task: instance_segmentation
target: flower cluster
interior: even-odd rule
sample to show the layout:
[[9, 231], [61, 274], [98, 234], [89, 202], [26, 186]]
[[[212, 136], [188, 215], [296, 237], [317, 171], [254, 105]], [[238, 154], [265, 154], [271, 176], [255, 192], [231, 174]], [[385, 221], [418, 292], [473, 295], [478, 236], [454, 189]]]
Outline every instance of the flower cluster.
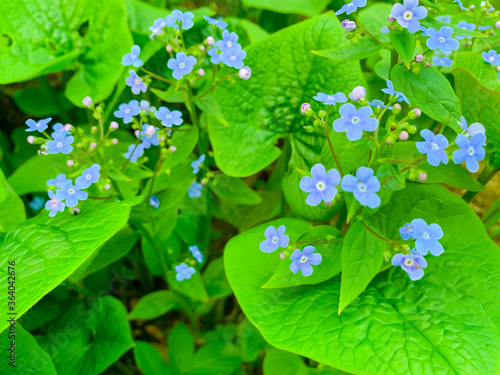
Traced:
[[45, 138], [30, 136], [28, 138], [28, 143], [38, 143], [42, 144], [41, 153], [46, 154], [56, 154], [60, 153], [65, 154], [69, 154], [74, 150], [72, 145], [75, 139], [71, 134], [72, 127], [70, 124], [64, 125], [57, 123], [52, 126], [53, 131], [50, 136], [46, 132], [49, 122], [53, 119], [47, 118], [35, 122], [33, 119], [28, 119], [25, 124], [29, 127], [25, 130], [28, 132], [37, 132], [42, 133]]
[[433, 256], [438, 256], [442, 254], [444, 250], [442, 245], [439, 241], [443, 236], [443, 232], [440, 226], [435, 223], [428, 225], [423, 219], [417, 218], [406, 224], [400, 228], [400, 235], [403, 240], [415, 240], [415, 248], [411, 250], [408, 254], [397, 254], [392, 257], [392, 264], [395, 266], [401, 266], [404, 271], [407, 272], [411, 280], [417, 280], [423, 277], [424, 273], [423, 268], [427, 268], [427, 263], [424, 256], [430, 252]]
[[[193, 261], [186, 258], [186, 260], [178, 265], [174, 268], [176, 272], [176, 277], [175, 275], [177, 281], [181, 281], [190, 279], [196, 273], [196, 269], [192, 266], [188, 266], [187, 262], [194, 265]], [[192, 255], [199, 264], [203, 263], [203, 253], [199, 249], [197, 245], [193, 245], [188, 248]]]
[[99, 180], [100, 176], [100, 167], [98, 164], [94, 164], [83, 171], [81, 175], [77, 177], [75, 183], [70, 179], [66, 178], [65, 174], [60, 174], [54, 179], [49, 179], [46, 184], [55, 188], [55, 190], [49, 190], [48, 194], [50, 199], [45, 203], [45, 209], [49, 211], [49, 216], [51, 217], [55, 216], [58, 212], [63, 212], [66, 207], [72, 208], [77, 206], [78, 202], [86, 200], [88, 197], [88, 193], [83, 190], [88, 188]]

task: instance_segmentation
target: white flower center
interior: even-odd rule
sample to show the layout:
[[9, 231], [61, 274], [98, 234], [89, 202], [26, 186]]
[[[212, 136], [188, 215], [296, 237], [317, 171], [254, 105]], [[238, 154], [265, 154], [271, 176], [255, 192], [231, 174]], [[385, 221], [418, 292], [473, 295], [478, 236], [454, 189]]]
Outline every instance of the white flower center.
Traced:
[[404, 264], [409, 267], [413, 265], [414, 261], [412, 259], [406, 258], [405, 259]]
[[326, 184], [324, 182], [320, 181], [318, 182], [317, 182], [316, 186], [317, 190], [321, 191], [325, 190], [326, 186]]
[[127, 114], [131, 112], [130, 108], [127, 108], [124, 112]]
[[443, 37], [439, 37], [439, 41], [442, 43], [446, 42], [445, 41], [445, 38]]
[[358, 190], [362, 192], [365, 192], [367, 189], [366, 185], [364, 183], [360, 182], [358, 182]]
[[167, 115], [166, 116], [167, 119], [171, 119], [173, 117], [169, 114]]
[[429, 239], [430, 237], [428, 233], [426, 232], [424, 232], [423, 235], [424, 239]]
[[329, 96], [328, 95], [327, 100], [332, 101], [333, 101], [334, 97], [333, 99], [333, 96]]
[[358, 121], [360, 121], [358, 117], [354, 116], [351, 120], [352, 124], [356, 124], [360, 122]]
[[277, 236], [276, 236], [272, 238], [272, 242], [275, 243], [279, 242], [278, 241], [278, 240]]
[[470, 156], [474, 155], [474, 147], [470, 146], [472, 147], [469, 147], [469, 155], [472, 155]]
[[184, 68], [185, 67], [185, 63], [180, 63], [179, 66], [180, 68]]
[[403, 17], [408, 20], [409, 19], [413, 18], [412, 17], [412, 12], [407, 11], [405, 12]]
[[136, 85], [140, 85], [141, 81], [139, 79], [135, 79], [135, 83]]
[[56, 206], [58, 202], [58, 201], [54, 199], [55, 200], [52, 200], [53, 205]]
[[86, 177], [85, 178], [88, 180], [90, 180], [91, 176], [92, 175], [88, 174], [84, 176]]
[[228, 48], [231, 48], [232, 46], [232, 42], [228, 41], [226, 44]]
[[138, 57], [134, 54], [131, 54], [131, 59], [135, 59]]
[[236, 56], [231, 56], [230, 60], [231, 59], [233, 61], [237, 60], [236, 59]]
[[60, 147], [58, 148], [62, 147], [63, 143], [62, 145], [62, 142], [58, 142], [57, 145], [57, 147]]
[[308, 259], [307, 256], [303, 255], [302, 256], [300, 260], [300, 263], [303, 263], [307, 262]]
[[408, 232], [412, 232], [412, 227], [409, 225], [406, 227]]
[[434, 142], [432, 143], [431, 144], [432, 149], [437, 150], [439, 149], [439, 146], [435, 143]]
[[74, 194], [75, 190], [74, 192], [74, 189], [68, 189], [68, 193], [70, 194]]
[[492, 62], [495, 60], [494, 56], [490, 56], [492, 57], [489, 57], [489, 61]]

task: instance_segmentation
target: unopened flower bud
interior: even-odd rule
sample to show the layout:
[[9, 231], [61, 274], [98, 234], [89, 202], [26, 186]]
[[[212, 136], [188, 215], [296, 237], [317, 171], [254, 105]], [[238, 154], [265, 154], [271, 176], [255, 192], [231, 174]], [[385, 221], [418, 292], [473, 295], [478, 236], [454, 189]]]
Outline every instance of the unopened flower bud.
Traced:
[[384, 250], [383, 255], [385, 262], [389, 262], [392, 258], [392, 256], [391, 252], [387, 251], [385, 251]]
[[83, 105], [87, 107], [89, 107], [93, 104], [92, 100], [90, 96], [87, 96], [82, 99], [82, 101]]
[[280, 252], [279, 256], [282, 260], [286, 258], [286, 253], [284, 252]]
[[74, 166], [74, 161], [70, 159], [70, 161], [69, 159], [66, 163], [68, 167], [70, 167]]
[[71, 124], [65, 124], [64, 127], [67, 132], [71, 132], [73, 128]]
[[91, 133], [95, 133], [94, 134], [98, 132], [98, 128], [96, 126], [92, 126], [91, 129]]
[[408, 130], [410, 134], [415, 134], [417, 129], [418, 128], [414, 125], [410, 125], [412, 126], [409, 126]]
[[238, 74], [239, 78], [240, 78], [244, 80], [248, 80], [251, 76], [251, 69], [247, 66], [245, 66], [239, 70]]
[[97, 146], [97, 144], [95, 142], [91, 142], [93, 143], [90, 143], [90, 147], [91, 149], [95, 149]]
[[80, 212], [80, 208], [76, 207], [74, 207], [70, 209], [70, 213], [74, 215], [78, 215]]
[[326, 202], [325, 203], [325, 204], [327, 207], [331, 207], [333, 205], [332, 201], [328, 201]]
[[393, 17], [391, 16], [386, 20], [390, 23], [394, 22], [397, 20]]
[[409, 110], [408, 117], [410, 119], [415, 119], [421, 116], [421, 109], [417, 108], [413, 108], [410, 112]]
[[212, 45], [214, 42], [214, 38], [212, 36], [208, 36], [210, 37], [207, 37], [206, 41], [208, 45]]
[[169, 146], [171, 147], [169, 148], [171, 152], [176, 152], [177, 148], [175, 145], [171, 145], [173, 146]]
[[110, 184], [106, 184], [105, 186], [104, 184], [104, 189], [107, 190], [108, 190], [112, 187], [111, 186]]
[[202, 52], [206, 50], [205, 49], [206, 47], [204, 45], [200, 45], [200, 49]]
[[418, 180], [423, 182], [424, 181], [427, 179], [427, 174], [424, 172], [420, 172], [418, 178]]
[[303, 103], [301, 106], [301, 112], [302, 114], [310, 116], [312, 113], [312, 109], [310, 104], [308, 103]]
[[110, 127], [115, 130], [119, 128], [119, 126], [117, 122], [113, 121], [110, 123]]
[[140, 131], [139, 130], [135, 130], [134, 133], [135, 137], [139, 137], [140, 133]]
[[400, 113], [401, 111], [401, 105], [398, 103], [394, 104], [392, 111], [394, 115], [395, 113], [396, 115]]
[[112, 143], [116, 145], [117, 143], [118, 145], [118, 139], [117, 138], [113, 138], [112, 141]]
[[160, 136], [159, 139], [161, 142], [165, 141], [166, 137], [165, 139], [165, 136]]
[[35, 140], [35, 137], [31, 135], [27, 137], [27, 139], [28, 143], [33, 144]]
[[326, 112], [325, 110], [321, 110], [318, 112], [318, 116], [321, 118], [327, 117], [326, 116]]
[[424, 64], [425, 67], [427, 68], [431, 66], [431, 62], [430, 61], [426, 61]]
[[200, 181], [202, 185], [207, 185], [208, 181], [208, 179], [206, 178], [202, 178], [204, 179], [200, 179], [202, 180]]
[[205, 73], [204, 69], [201, 69], [201, 67], [198, 71], [198, 75], [201, 77], [205, 75]]
[[404, 141], [408, 139], [409, 135], [407, 131], [403, 130], [399, 135], [400, 140], [403, 140]]
[[472, 46], [472, 41], [467, 41], [466, 45], [468, 46]]
[[416, 61], [420, 63], [421, 62], [424, 60], [424, 55], [422, 54], [417, 54], [416, 58], [415, 59]]
[[172, 47], [169, 45], [167, 45], [166, 50], [166, 51], [170, 53], [172, 51]]
[[476, 9], [475, 8], [475, 5], [473, 4], [471, 5], [470, 5], [469, 9], [472, 10]]
[[156, 127], [152, 126], [153, 125], [148, 125], [146, 128], [145, 134], [150, 137], [154, 135], [156, 132]]
[[347, 19], [343, 21], [342, 20], [341, 27], [346, 31], [352, 31], [356, 29], [356, 23], [353, 21]]
[[305, 131], [308, 133], [312, 133], [314, 130], [315, 129], [311, 126], [304, 126]]
[[365, 98], [366, 96], [366, 89], [362, 86], [358, 86], [354, 88], [351, 93], [348, 94], [349, 98], [353, 101], [359, 101]]
[[498, 28], [496, 29], [500, 28], [500, 21], [497, 21], [495, 24], [495, 28]]

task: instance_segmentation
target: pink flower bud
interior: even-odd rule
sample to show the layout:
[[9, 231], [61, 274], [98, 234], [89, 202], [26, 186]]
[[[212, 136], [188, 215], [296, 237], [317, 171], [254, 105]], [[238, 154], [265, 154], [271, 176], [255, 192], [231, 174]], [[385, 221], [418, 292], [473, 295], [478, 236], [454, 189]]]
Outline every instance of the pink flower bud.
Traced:
[[91, 97], [87, 96], [82, 99], [82, 101], [83, 105], [87, 107], [91, 106], [93, 103]]
[[117, 122], [113, 121], [110, 123], [110, 127], [115, 130], [119, 128], [119, 126]]
[[407, 131], [403, 130], [399, 135], [400, 140], [403, 140], [404, 141], [408, 139], [409, 135]]
[[170, 53], [172, 50], [172, 48], [169, 44], [166, 48], [166, 51]]
[[134, 133], [134, 134], [137, 138], [138, 136], [139, 138], [140, 132], [139, 130], [135, 130]]
[[214, 42], [214, 38], [212, 36], [208, 36], [210, 37], [207, 37], [206, 41], [208, 45], [212, 45]]
[[393, 17], [391, 16], [386, 20], [391, 23], [396, 21], [397, 20]]
[[418, 177], [418, 180], [423, 182], [424, 181], [427, 179], [427, 174], [425, 172], [421, 172]]
[[71, 132], [73, 128], [74, 127], [70, 124], [65, 124], [64, 126], [66, 131]]
[[422, 54], [417, 54], [415, 60], [420, 63], [421, 62], [424, 60], [424, 55]]
[[356, 87], [355, 87], [349, 95], [348, 95], [351, 100], [356, 101], [356, 102], [365, 98], [366, 96], [366, 89], [362, 86], [358, 86]]
[[247, 80], [250, 78], [251, 74], [251, 69], [247, 66], [245, 66], [239, 70], [238, 75], [240, 79]]
[[280, 252], [279, 256], [281, 260], [282, 259], [285, 259], [286, 257], [286, 256], [285, 252]]
[[97, 146], [97, 144], [93, 142], [91, 144], [90, 142], [90, 147], [91, 149], [95, 149]]
[[416, 117], [420, 117], [422, 112], [421, 113], [421, 109], [417, 108], [413, 108], [412, 110], [414, 113]]
[[308, 103], [303, 103], [301, 106], [301, 113], [303, 114], [307, 114], [311, 109], [311, 105]]
[[470, 5], [469, 9], [473, 10], [474, 8], [475, 10], [475, 5], [473, 4], [471, 5]]
[[176, 152], [177, 148], [175, 145], [171, 145], [173, 146], [170, 146], [170, 151], [172, 152]]
[[146, 128], [145, 134], [150, 137], [154, 135], [156, 132], [156, 128], [154, 126], [150, 125], [149, 124]]
[[30, 136], [27, 137], [27, 139], [28, 143], [33, 144], [35, 140], [35, 137], [30, 135]]
[[161, 136], [160, 135], [159, 140], [163, 142], [163, 140], [164, 142], [166, 138], [165, 137], [165, 136]]
[[70, 159], [70, 160], [67, 161], [67, 166], [70, 167], [74, 166], [74, 161]]
[[201, 77], [205, 75], [205, 71], [203, 69], [199, 69], [198, 72], [199, 76]]
[[105, 186], [104, 184], [104, 189], [107, 190], [108, 190], [112, 187], [111, 186], [110, 184], [106, 184]]
[[200, 45], [200, 49], [202, 52], [205, 51], [205, 46], [204, 45]]
[[500, 21], [497, 21], [495, 24], [495, 28], [498, 28], [496, 29], [500, 28]]
[[116, 145], [117, 143], [118, 145], [118, 139], [117, 138], [113, 138], [112, 141], [112, 143]]

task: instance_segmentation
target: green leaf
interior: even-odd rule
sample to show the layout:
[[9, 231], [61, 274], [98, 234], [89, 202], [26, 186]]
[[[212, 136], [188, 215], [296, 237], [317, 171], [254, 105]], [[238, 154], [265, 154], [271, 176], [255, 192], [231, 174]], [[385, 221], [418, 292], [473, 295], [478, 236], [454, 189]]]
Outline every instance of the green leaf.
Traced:
[[[330, 12], [278, 32], [263, 40], [251, 45], [247, 50], [246, 64], [252, 67], [252, 78], [235, 86], [226, 81], [219, 85], [214, 94], [226, 123], [216, 119], [207, 123], [217, 165], [225, 174], [235, 177], [245, 177], [260, 171], [276, 159], [282, 152], [275, 146], [279, 138], [299, 138], [298, 142], [310, 143], [310, 135], [305, 133], [302, 126], [310, 124], [310, 119], [301, 115], [300, 107], [303, 102], [308, 102], [320, 91], [342, 92], [349, 93], [355, 86], [364, 84], [358, 63], [348, 64], [341, 64], [312, 55], [309, 51], [329, 48], [336, 45], [340, 48], [348, 44], [344, 37], [344, 32], [338, 21]], [[288, 45], [294, 45], [293, 49], [289, 50]]]
[[228, 374], [240, 366], [241, 362], [241, 358], [235, 355], [224, 355], [224, 351], [226, 348], [226, 343], [220, 341], [218, 342], [210, 342], [203, 346], [196, 352], [193, 367], [186, 373], [189, 375], [211, 375]]
[[24, 90], [19, 90], [14, 92], [13, 99], [14, 101], [21, 111], [36, 117], [50, 117], [61, 113], [61, 110], [69, 111], [74, 107], [65, 97], [63, 92], [56, 92], [53, 89], [49, 91], [48, 89], [42, 86], [43, 87], [31, 87]]
[[408, 69], [415, 53], [416, 43], [416, 37], [414, 33], [410, 33], [405, 29], [398, 31], [390, 30], [389, 34], [391, 43], [397, 52], [401, 57]]
[[175, 293], [171, 291], [160, 290], [148, 294], [142, 297], [137, 303], [128, 315], [128, 320], [140, 319], [144, 319], [148, 320], [157, 318], [164, 315], [170, 311], [179, 307], [179, 303]]
[[463, 68], [471, 72], [472, 75], [484, 86], [492, 90], [500, 91], [500, 81], [498, 78], [498, 72], [489, 64], [485, 62], [479, 53], [470, 51], [471, 52], [466, 52], [456, 53], [454, 58], [453, 67], [454, 69]]
[[222, 174], [217, 174], [211, 182], [210, 185], [211, 190], [219, 197], [239, 204], [248, 205], [252, 205], [259, 204], [262, 200], [259, 194], [252, 190], [243, 180]]
[[161, 90], [153, 88], [149, 90], [156, 95], [159, 99], [168, 103], [184, 103], [184, 99], [181, 91], [180, 90], [176, 90], [176, 86], [175, 85], [171, 85], [167, 90]]
[[277, 374], [284, 375], [306, 375], [310, 374], [308, 367], [304, 363], [300, 356], [292, 353], [273, 348], [266, 351], [266, 355], [263, 362], [263, 375], [273, 375]]
[[174, 131], [172, 138], [173, 145], [177, 147], [176, 151], [168, 155], [163, 162], [161, 167], [160, 172], [174, 167], [186, 159], [191, 153], [194, 149], [198, 141], [199, 135], [199, 131], [197, 127], [194, 127], [188, 131]]
[[319, 56], [325, 57], [334, 61], [341, 62], [357, 60], [361, 60], [369, 57], [379, 52], [385, 48], [385, 44], [380, 44], [376, 42], [369, 36], [365, 36], [356, 43], [346, 47], [342, 48], [321, 50], [319, 51], [311, 51], [315, 54]]
[[441, 27], [445, 26], [453, 28], [453, 35], [470, 36], [481, 38], [487, 37], [488, 36], [477, 31], [469, 30], [464, 29], [457, 26], [440, 21], [430, 17], [427, 17], [420, 21], [420, 23], [427, 28], [431, 27], [439, 31]]
[[287, 14], [296, 13], [308, 16], [315, 16], [322, 12], [330, 2], [332, 0], [292, 0], [272, 2], [264, 0], [243, 0], [243, 4], [249, 7], [252, 7], [260, 9], [264, 9]]
[[150, 36], [151, 32], [149, 28], [157, 18], [164, 18], [171, 13], [171, 12], [166, 9], [154, 6], [142, 1], [136, 0], [125, 0], [126, 11], [127, 15], [127, 23], [130, 29], [136, 33]]
[[229, 285], [225, 274], [223, 262], [223, 258], [220, 257], [210, 261], [207, 266], [202, 275], [204, 283], [206, 287], [207, 293], [210, 298], [220, 298], [228, 296], [232, 294], [232, 290]]
[[14, 226], [23, 222], [26, 218], [24, 203], [7, 181], [2, 170], [0, 168], [0, 225], [4, 231], [8, 231]]
[[149, 375], [170, 374], [170, 370], [168, 366], [164, 362], [160, 352], [151, 344], [147, 342], [136, 340], [134, 349], [134, 357], [137, 364], [140, 369], [145, 375]]
[[[52, 361], [48, 354], [41, 348], [31, 334], [18, 323], [15, 324], [15, 332], [3, 333], [0, 337], [0, 349], [3, 355], [2, 361], [0, 361], [0, 372], [4, 374], [33, 375], [58, 375]], [[10, 362], [14, 366], [9, 366]]]
[[482, 123], [486, 127], [487, 143], [487, 156], [492, 167], [496, 169], [500, 167], [500, 92], [495, 91], [488, 89], [483, 86], [465, 69], [457, 69], [452, 72], [455, 79], [455, 87], [457, 95], [460, 99], [462, 104], [463, 114], [469, 124], [476, 122]]
[[202, 277], [201, 278], [200, 274], [198, 269], [195, 274], [192, 275], [190, 279], [179, 281], [176, 280], [175, 275], [175, 271], [167, 271], [167, 280], [171, 288], [192, 298], [196, 300], [204, 301], [208, 301], [208, 297]]
[[194, 340], [190, 330], [182, 323], [173, 327], [168, 334], [168, 345], [169, 349], [168, 354], [170, 364], [175, 365], [178, 370], [183, 373], [189, 371], [193, 365], [194, 349]]
[[[355, 174], [358, 168], [362, 166], [366, 166], [369, 160], [371, 143], [365, 138], [363, 138], [357, 141], [349, 141], [345, 135], [346, 134], [340, 134], [332, 130], [330, 133], [330, 140], [331, 138], [333, 148], [340, 164], [344, 174]], [[325, 142], [321, 153], [321, 163], [324, 164], [327, 170], [334, 168], [334, 169], [338, 169], [329, 146], [327, 142]]]
[[342, 250], [342, 273], [339, 306], [338, 309], [339, 314], [357, 297], [363, 292], [371, 281], [377, 274], [384, 260], [383, 253], [386, 248], [386, 242], [367, 229], [362, 221], [358, 221], [349, 228], [344, 240]]
[[359, 10], [358, 18], [367, 29], [380, 40], [384, 42], [389, 42], [389, 35], [380, 31], [383, 26], [387, 26], [387, 17], [382, 17], [379, 15], [389, 15], [391, 12], [393, 4], [383, 3], [374, 3], [370, 5]]
[[[300, 271], [294, 275], [290, 270], [290, 266], [292, 262], [289, 256], [280, 262], [275, 272], [267, 282], [261, 287], [266, 288], [280, 288], [301, 285], [311, 285], [320, 283], [337, 275], [341, 271], [342, 237], [338, 230], [330, 226], [324, 225], [313, 227], [313, 228], [298, 238], [299, 241], [312, 241], [296, 247], [303, 249], [303, 247], [310, 245], [316, 247], [314, 252], [322, 255], [322, 262], [317, 266], [313, 266], [313, 273], [309, 276], [303, 276]], [[336, 240], [327, 240], [327, 236], [333, 236]], [[316, 244], [313, 242], [320, 242]]]
[[434, 67], [422, 69], [416, 75], [403, 67], [399, 66], [394, 66], [391, 72], [391, 78], [396, 90], [402, 92], [413, 106], [420, 108], [425, 114], [437, 121], [449, 126], [458, 132], [462, 131], [457, 123], [460, 119], [461, 111], [460, 102], [455, 94], [451, 85], [447, 79]]
[[[399, 226], [415, 218], [422, 218], [429, 223], [438, 223], [444, 231], [443, 245], [446, 251], [439, 257], [427, 256], [428, 267], [422, 280], [413, 282], [400, 267], [392, 267], [376, 276], [364, 293], [338, 315], [338, 300], [340, 292], [340, 275], [315, 286], [298, 286], [293, 288], [267, 289], [261, 288], [280, 262], [279, 257], [260, 252], [258, 248], [264, 230], [270, 223], [259, 226], [232, 238], [226, 246], [224, 253], [225, 270], [230, 284], [243, 311], [273, 346], [312, 358], [317, 361], [351, 373], [373, 375], [401, 373], [442, 374], [494, 374], [499, 368], [498, 353], [500, 349], [500, 311], [497, 307], [500, 299], [500, 250], [489, 238], [481, 222], [469, 206], [461, 199], [442, 186], [408, 183], [406, 189], [393, 193], [392, 201], [370, 217], [371, 226], [388, 238], [397, 238]], [[296, 241], [298, 234], [308, 230], [310, 225], [300, 220], [287, 218], [274, 222], [274, 226], [284, 224], [291, 241]], [[416, 349], [419, 355], [411, 355]]]
[[[115, 204], [95, 203], [86, 203], [81, 205], [81, 213], [73, 216], [67, 211], [49, 219], [47, 212], [29, 220], [10, 230], [0, 248], [0, 283], [6, 283], [8, 275], [7, 270], [8, 261], [16, 261], [16, 273], [24, 276], [17, 281], [16, 299], [16, 310], [18, 318], [24, 313], [42, 297], [65, 279], [82, 263], [89, 257], [96, 248], [108, 240], [127, 222], [130, 211], [130, 207]], [[2, 309], [1, 318], [4, 323], [0, 326], [0, 331], [6, 327], [6, 311]], [[7, 306], [7, 295], [0, 297], [0, 303]]]

